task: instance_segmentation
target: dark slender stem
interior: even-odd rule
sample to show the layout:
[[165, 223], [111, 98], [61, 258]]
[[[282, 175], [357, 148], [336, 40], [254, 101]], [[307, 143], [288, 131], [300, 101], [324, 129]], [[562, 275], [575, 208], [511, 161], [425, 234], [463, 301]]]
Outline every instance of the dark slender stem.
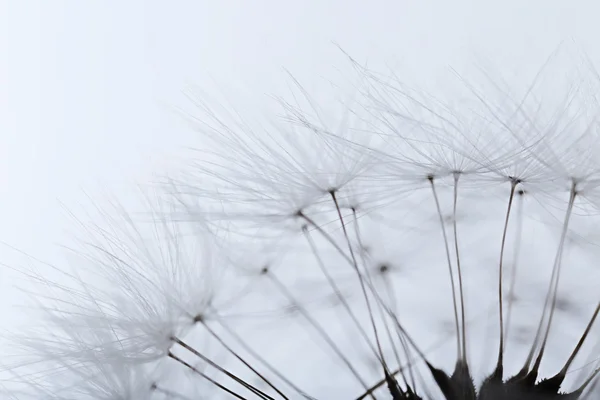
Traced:
[[[390, 300], [391, 305], [391, 311], [395, 314], [397, 314], [397, 302], [394, 293], [393, 284], [391, 281], [384, 278], [383, 280], [386, 291]], [[410, 352], [405, 342], [401, 335], [398, 335], [401, 346], [402, 346], [407, 358], [410, 359]], [[410, 379], [413, 390], [416, 388], [414, 375], [412, 369], [412, 365], [408, 364], [408, 370]], [[393, 350], [399, 367], [402, 365], [397, 348], [390, 337], [390, 341], [392, 341]], [[398, 371], [402, 376], [404, 382], [408, 382], [404, 374], [403, 370]], [[386, 327], [389, 335], [389, 327], [386, 323]]]
[[178, 357], [173, 354], [174, 353], [169, 352], [168, 357], [181, 364], [192, 371], [208, 381], [220, 389], [240, 400], [249, 400], [244, 397], [234, 392], [223, 385], [217, 382], [204, 373]]
[[[425, 359], [422, 353], [420, 353], [420, 359], [411, 357], [409, 359], [404, 365], [398, 367], [398, 368], [390, 373], [393, 377], [405, 369], [409, 368], [421, 359]], [[381, 387], [386, 384], [385, 377], [369, 388], [369, 390], [360, 396], [355, 399], [357, 400], [363, 400], [371, 394]], [[441, 346], [446, 342], [446, 338], [443, 338], [437, 343], [429, 348], [427, 351], [436, 349]]]
[[563, 251], [569, 224], [577, 192], [576, 191], [576, 183], [573, 182], [570, 193], [569, 201], [562, 230], [557, 253], [555, 258], [549, 290], [546, 299], [545, 306], [552, 292], [552, 300], [546, 329], [539, 353], [532, 370], [536, 373], [539, 368], [545, 349], [555, 311], [560, 274]]
[[516, 282], [517, 268], [519, 254], [520, 250], [523, 226], [523, 194], [520, 194], [518, 198], [518, 216], [514, 250], [514, 257], [511, 270], [509, 294], [509, 298], [508, 309], [506, 314], [504, 336], [505, 343], [504, 344], [504, 351], [506, 351], [506, 346], [508, 342], [508, 336], [510, 331], [510, 327], [512, 312], [514, 301], [514, 294]]
[[232, 329], [227, 325], [220, 318], [219, 323], [229, 335], [230, 335], [251, 355], [264, 365], [268, 369], [280, 379], [302, 396], [307, 399], [315, 400], [314, 398], [303, 391], [297, 386], [288, 379], [277, 369], [271, 365], [250, 346]]
[[261, 398], [270, 400], [274, 400], [272, 397], [266, 394], [252, 385], [223, 368], [202, 354], [194, 348], [181, 340], [175, 337], [173, 341], [201, 359], [212, 367], [223, 373], [227, 376], [243, 386]]
[[465, 316], [465, 303], [463, 289], [462, 273], [460, 259], [457, 228], [457, 216], [458, 186], [459, 174], [454, 172], [453, 208], [453, 225], [454, 241], [457, 266], [457, 273], [459, 285], [459, 290], [461, 314], [462, 340], [462, 358], [465, 362], [467, 359], [467, 346]]
[[304, 234], [322, 272], [326, 278], [329, 284], [332, 288], [336, 296], [351, 319], [359, 331], [369, 347], [377, 357], [377, 350], [373, 346], [369, 339], [367, 334], [358, 320], [358, 319], [354, 313], [331, 275], [327, 270], [324, 263], [317, 250], [314, 241], [307, 230], [305, 228]]
[[332, 190], [331, 195], [335, 205], [340, 222], [351, 256], [353, 266], [358, 275], [360, 285], [367, 307], [371, 324], [373, 329], [381, 363], [385, 369], [387, 369], [379, 337], [377, 326], [376, 326], [370, 301], [366, 289], [363, 277], [359, 269], [358, 265], [347, 231], [335, 192]]
[[344, 354], [339, 348], [331, 337], [327, 333], [310, 315], [302, 306], [300, 306], [296, 300], [286, 287], [279, 281], [275, 275], [267, 271], [267, 275], [284, 296], [290, 300], [293, 304], [297, 306], [298, 310], [301, 314], [331, 348], [347, 367], [351, 373], [366, 390], [368, 388], [365, 382], [358, 373]]
[[434, 182], [434, 177], [429, 177], [428, 179], [430, 183], [441, 227], [443, 237], [446, 256], [451, 284], [452, 295], [455, 323], [457, 350], [457, 360], [460, 360], [462, 355], [461, 346], [459, 322], [456, 295], [456, 290], [454, 282], [454, 275], [452, 269], [452, 265], [446, 230], [444, 225], [444, 221], [438, 197]]
[[[574, 392], [575, 396], [572, 397], [575, 399], [579, 398], [578, 397], [577, 395], [581, 395], [590, 384], [597, 376], [600, 372], [600, 368], [597, 368], [579, 388]], [[597, 380], [592, 386], [592, 387], [597, 384]], [[588, 394], [588, 395], [592, 393], [592, 391], [591, 390]]]
[[226, 350], [241, 362], [253, 372], [262, 380], [274, 390], [282, 397], [287, 400], [289, 400], [272, 382], [265, 377], [253, 367], [238, 354], [217, 335], [208, 325], [205, 321], [200, 321], [205, 328]]
[[574, 350], [566, 363], [559, 374], [565, 376], [570, 366], [575, 359], [586, 339], [600, 311], [600, 302], [596, 308], [591, 319], [590, 320], [586, 328]]
[[[385, 316], [385, 313], [382, 306], [379, 301], [377, 301], [378, 311], [379, 311], [389, 340], [395, 357], [399, 367], [401, 363], [396, 344], [391, 334], [388, 320]], [[362, 240], [360, 227], [357, 216], [356, 209], [352, 207], [352, 212], [356, 239], [360, 249], [364, 249], [364, 245]], [[386, 290], [388, 301], [392, 302], [392, 306], [389, 310], [395, 314], [396, 314], [396, 302], [388, 280], [387, 279], [383, 279], [384, 286]], [[365, 271], [365, 275], [369, 282], [369, 287], [375, 288], [372, 277], [367, 266], [367, 261], [363, 251], [360, 252]], [[402, 373], [402, 377], [405, 383], [407, 382], [403, 372]], [[389, 374], [389, 370], [385, 371]]]
[[509, 222], [514, 196], [516, 187], [518, 182], [515, 180], [511, 180], [511, 187], [505, 220], [501, 243], [500, 258], [499, 257], [498, 288], [499, 320], [499, 329], [500, 335], [499, 346], [499, 350], [496, 368], [497, 371], [500, 371], [503, 365], [504, 343], [504, 329], [503, 296], [503, 263], [504, 253]]

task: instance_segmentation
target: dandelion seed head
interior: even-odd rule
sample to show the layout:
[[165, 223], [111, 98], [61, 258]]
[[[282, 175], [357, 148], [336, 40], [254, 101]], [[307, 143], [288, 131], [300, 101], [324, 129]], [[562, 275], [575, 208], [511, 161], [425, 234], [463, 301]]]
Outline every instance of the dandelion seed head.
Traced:
[[[235, 111], [197, 99], [192, 100], [204, 115], [192, 121], [204, 140], [179, 176], [169, 179], [170, 203], [151, 214], [152, 223], [142, 228], [128, 219], [112, 222], [113, 229], [93, 229], [98, 238], [82, 258], [98, 282], [89, 283], [83, 270], [73, 275], [73, 286], [44, 282], [68, 301], [46, 307], [46, 324], [59, 327], [50, 338], [21, 340], [25, 348], [36, 350], [46, 362], [66, 364], [70, 373], [82, 359], [99, 368], [116, 366], [94, 384], [100, 398], [108, 400], [137, 386], [110, 374], [128, 366], [148, 367], [168, 362], [170, 373], [206, 383], [225, 398], [328, 398], [461, 399], [557, 398], [559, 391], [575, 395], [596, 375], [598, 347], [593, 343], [598, 331], [589, 315], [599, 300], [593, 288], [600, 275], [595, 265], [598, 209], [597, 110], [594, 85], [587, 86], [580, 70], [562, 96], [550, 96], [549, 82], [537, 76], [522, 94], [490, 81], [482, 87], [453, 70], [454, 78], [463, 86], [454, 99], [416, 89], [393, 78], [388, 80], [354, 63], [361, 75], [360, 99], [349, 107], [337, 126], [325, 118], [316, 101], [294, 80], [298, 92], [289, 99], [278, 99], [284, 116], [277, 121], [251, 121]], [[143, 390], [158, 394], [156, 379], [141, 379]], [[174, 378], [165, 388], [194, 393]], [[104, 391], [110, 381], [116, 392]]]

